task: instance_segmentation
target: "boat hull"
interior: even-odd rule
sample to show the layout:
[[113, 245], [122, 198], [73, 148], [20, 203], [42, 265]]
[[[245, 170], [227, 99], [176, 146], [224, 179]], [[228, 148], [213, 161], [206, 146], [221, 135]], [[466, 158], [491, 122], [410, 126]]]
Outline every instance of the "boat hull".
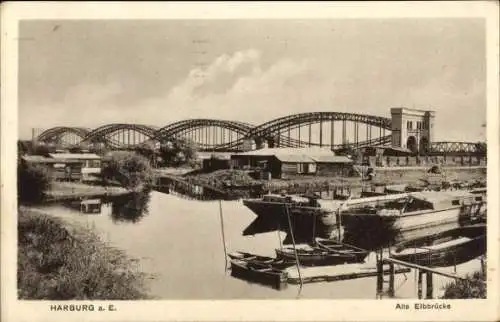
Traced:
[[406, 214], [390, 216], [384, 216], [373, 214], [343, 214], [341, 218], [344, 230], [344, 242], [368, 249], [376, 249], [382, 246], [392, 245], [412, 239], [443, 231], [447, 229], [456, 228], [468, 223], [473, 218], [475, 213], [479, 213], [486, 207], [484, 202], [479, 204], [465, 206], [461, 205], [438, 210], [425, 210]]
[[327, 240], [317, 239], [316, 242], [317, 247], [322, 248], [331, 252], [345, 255], [354, 256], [353, 262], [363, 262], [368, 255], [369, 251], [358, 248], [354, 246], [348, 245], [331, 240]]
[[289, 261], [284, 259], [280, 259], [257, 255], [249, 253], [243, 252], [239, 252], [235, 253], [231, 253], [227, 255], [233, 260], [240, 260], [246, 262], [249, 266], [260, 267], [270, 267], [279, 270], [281, 270], [291, 266], [295, 265], [295, 261]]
[[260, 200], [244, 200], [243, 204], [258, 216], [262, 218], [262, 221], [268, 222], [270, 227], [279, 230], [290, 231], [288, 217], [289, 213], [293, 232], [297, 242], [312, 240], [314, 236], [325, 238], [329, 238], [336, 227], [337, 220], [334, 210], [325, 208], [317, 207], [298, 206], [293, 204], [274, 202], [267, 202]]
[[296, 257], [293, 251], [288, 251], [276, 249], [276, 254], [278, 259], [284, 259], [290, 261], [296, 261], [296, 258], [298, 258], [299, 264], [305, 266], [320, 266], [335, 265], [358, 262], [360, 260], [355, 256], [350, 256], [350, 255], [326, 252], [317, 254], [301, 253], [299, 252]]
[[[391, 254], [391, 257], [400, 260], [430, 267], [445, 267], [462, 264], [480, 256], [485, 254], [486, 250], [486, 226], [482, 225], [476, 225], [478, 226], [461, 227], [425, 237], [413, 239], [396, 245], [396, 249], [395, 253]], [[440, 239], [454, 237], [466, 236], [471, 238], [464, 241], [448, 246], [444, 243], [442, 248], [432, 248], [428, 245], [434, 241]]]
[[231, 275], [236, 278], [242, 279], [247, 281], [267, 285], [279, 290], [287, 287], [288, 274], [284, 271], [282, 271], [266, 267], [261, 267], [249, 264], [243, 260], [233, 259], [231, 262]]

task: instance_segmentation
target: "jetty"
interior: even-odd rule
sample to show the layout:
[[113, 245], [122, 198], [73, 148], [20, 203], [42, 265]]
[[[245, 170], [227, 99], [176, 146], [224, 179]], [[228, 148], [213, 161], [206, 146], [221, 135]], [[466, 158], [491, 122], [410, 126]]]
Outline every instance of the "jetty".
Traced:
[[[306, 267], [300, 267], [300, 277], [296, 267], [291, 267], [286, 269], [288, 276], [288, 283], [293, 284], [300, 284], [300, 278], [304, 284], [308, 283], [329, 282], [362, 278], [367, 277], [374, 277], [381, 273], [377, 269], [377, 267], [372, 264], [366, 263], [359, 264], [349, 264], [330, 266]], [[411, 268], [399, 268], [392, 271], [388, 268], [383, 271], [383, 275], [394, 274], [399, 274], [411, 272]]]

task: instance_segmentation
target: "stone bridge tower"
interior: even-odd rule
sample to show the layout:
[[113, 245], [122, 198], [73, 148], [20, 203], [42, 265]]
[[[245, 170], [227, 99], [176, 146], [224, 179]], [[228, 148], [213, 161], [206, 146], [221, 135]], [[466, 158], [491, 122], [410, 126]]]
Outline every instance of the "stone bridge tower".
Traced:
[[425, 154], [430, 150], [434, 137], [434, 124], [435, 112], [406, 108], [391, 108], [392, 128], [392, 146], [395, 147], [406, 148], [416, 154]]

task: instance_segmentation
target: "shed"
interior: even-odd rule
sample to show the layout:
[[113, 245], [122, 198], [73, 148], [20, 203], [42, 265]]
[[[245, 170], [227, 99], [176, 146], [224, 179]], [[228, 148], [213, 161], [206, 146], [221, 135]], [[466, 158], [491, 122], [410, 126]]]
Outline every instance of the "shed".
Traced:
[[74, 160], [78, 161], [82, 163], [82, 180], [92, 180], [92, 177], [100, 175], [102, 163], [101, 162], [101, 157], [96, 154], [92, 153], [49, 153], [50, 157], [57, 160]]
[[345, 156], [337, 156], [333, 155], [320, 155], [311, 157], [315, 162], [317, 166], [317, 174], [321, 176], [340, 176], [342, 177], [351, 175], [353, 171], [353, 160]]
[[36, 155], [26, 155], [21, 158], [22, 162], [24, 162], [28, 164], [45, 166], [47, 169], [51, 178], [55, 180], [82, 180], [82, 162], [78, 160], [54, 159]]
[[[318, 173], [318, 164], [322, 165], [325, 174], [332, 168], [343, 168], [345, 164], [349, 164], [353, 163], [347, 157], [336, 157], [332, 151], [328, 149], [314, 148], [266, 148], [263, 149], [234, 154], [231, 157], [237, 167], [244, 168], [257, 168], [270, 173], [273, 178], [288, 178], [296, 176], [315, 175]], [[330, 170], [333, 174], [335, 171]]]

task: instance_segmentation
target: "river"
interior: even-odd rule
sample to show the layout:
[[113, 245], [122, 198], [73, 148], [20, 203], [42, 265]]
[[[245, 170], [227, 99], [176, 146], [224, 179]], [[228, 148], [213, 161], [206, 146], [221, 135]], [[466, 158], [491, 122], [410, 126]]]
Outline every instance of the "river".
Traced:
[[[293, 284], [281, 291], [233, 278], [225, 268], [225, 260], [218, 201], [194, 201], [152, 191], [148, 205], [148, 213], [134, 221], [118, 220], [112, 214], [112, 205], [104, 205], [100, 215], [86, 215], [62, 206], [50, 206], [44, 207], [51, 215], [95, 229], [102, 239], [116, 247], [124, 250], [132, 257], [138, 258], [143, 271], [154, 275], [149, 284], [151, 296], [161, 299], [287, 299], [299, 297], [309, 299], [376, 299], [376, 278], [372, 277], [343, 281], [305, 284], [299, 295], [299, 287]], [[222, 209], [227, 252], [242, 250], [264, 255], [274, 255], [274, 249], [280, 246], [277, 231], [253, 236], [243, 236], [242, 231], [255, 219], [255, 215], [242, 205], [241, 201], [222, 201]], [[409, 273], [396, 275], [395, 285], [397, 298], [417, 298], [416, 280], [415, 271]], [[481, 269], [479, 260], [474, 260], [457, 266], [457, 274], [463, 274]], [[440, 295], [441, 289], [451, 279], [435, 276], [434, 281], [435, 294]], [[374, 255], [367, 259], [374, 262]], [[448, 268], [447, 271], [453, 272], [453, 268]], [[282, 241], [285, 233], [281, 233]]]

